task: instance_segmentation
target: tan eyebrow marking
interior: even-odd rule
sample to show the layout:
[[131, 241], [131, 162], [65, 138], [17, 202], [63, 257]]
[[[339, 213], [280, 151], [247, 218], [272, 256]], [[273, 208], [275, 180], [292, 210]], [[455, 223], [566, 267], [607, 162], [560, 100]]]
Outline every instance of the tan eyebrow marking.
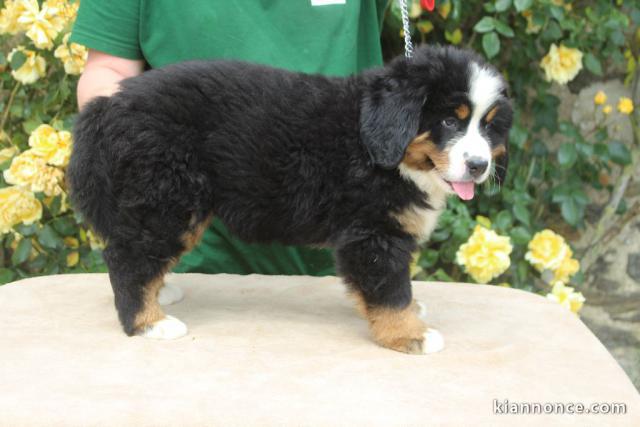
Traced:
[[506, 148], [503, 144], [499, 145], [492, 150], [492, 157], [494, 158], [499, 157], [505, 154], [506, 154]]
[[470, 110], [469, 106], [465, 104], [462, 104], [454, 110], [457, 116], [460, 120], [463, 120], [467, 118], [470, 114]]
[[429, 142], [430, 138], [430, 133], [431, 132], [427, 131], [415, 137], [411, 142], [413, 144], [420, 143], [424, 143]]
[[486, 122], [488, 123], [492, 121], [497, 113], [498, 109], [497, 105], [496, 107], [489, 111], [485, 117]]

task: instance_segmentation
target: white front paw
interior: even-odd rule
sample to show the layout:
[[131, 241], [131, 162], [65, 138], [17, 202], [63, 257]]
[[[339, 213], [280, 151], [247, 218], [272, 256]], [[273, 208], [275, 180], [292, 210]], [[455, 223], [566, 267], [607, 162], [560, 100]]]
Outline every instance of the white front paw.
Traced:
[[441, 333], [434, 329], [429, 328], [424, 334], [423, 353], [426, 354], [435, 353], [441, 351], [444, 347], [444, 339]]

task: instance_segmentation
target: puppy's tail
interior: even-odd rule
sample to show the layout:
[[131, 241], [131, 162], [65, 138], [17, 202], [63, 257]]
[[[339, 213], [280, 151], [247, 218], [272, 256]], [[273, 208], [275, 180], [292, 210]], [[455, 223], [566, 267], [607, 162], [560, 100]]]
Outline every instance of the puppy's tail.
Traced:
[[112, 191], [111, 172], [112, 156], [106, 130], [109, 104], [110, 99], [106, 97], [98, 97], [87, 104], [76, 120], [73, 132], [73, 148], [66, 175], [71, 200], [75, 208], [102, 238], [107, 239], [116, 211], [116, 202]]

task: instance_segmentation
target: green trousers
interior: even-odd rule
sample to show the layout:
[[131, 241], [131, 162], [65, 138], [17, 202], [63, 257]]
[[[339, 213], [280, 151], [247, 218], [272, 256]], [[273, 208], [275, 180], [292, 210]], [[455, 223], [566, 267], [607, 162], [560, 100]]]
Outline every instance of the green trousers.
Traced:
[[190, 252], [184, 255], [173, 271], [181, 273], [190, 272], [207, 273], [211, 274], [220, 273], [241, 274], [298, 275], [322, 276], [335, 274], [333, 258], [330, 250], [288, 246], [277, 244], [262, 245], [246, 243], [231, 235], [227, 229], [218, 219], [214, 219], [209, 228], [205, 231], [199, 244]]

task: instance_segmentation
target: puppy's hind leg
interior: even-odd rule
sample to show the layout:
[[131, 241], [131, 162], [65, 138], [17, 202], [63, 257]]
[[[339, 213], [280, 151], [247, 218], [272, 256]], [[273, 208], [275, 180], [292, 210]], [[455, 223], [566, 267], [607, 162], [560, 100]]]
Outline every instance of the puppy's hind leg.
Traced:
[[183, 336], [188, 332], [185, 324], [173, 317], [164, 315], [158, 301], [158, 293], [163, 283], [163, 278], [172, 263], [170, 259], [160, 259], [131, 250], [127, 246], [110, 241], [104, 253], [105, 260], [109, 268], [109, 275], [115, 298], [115, 304], [120, 321], [126, 334], [130, 336], [137, 334], [152, 338], [165, 339], [174, 339]]

